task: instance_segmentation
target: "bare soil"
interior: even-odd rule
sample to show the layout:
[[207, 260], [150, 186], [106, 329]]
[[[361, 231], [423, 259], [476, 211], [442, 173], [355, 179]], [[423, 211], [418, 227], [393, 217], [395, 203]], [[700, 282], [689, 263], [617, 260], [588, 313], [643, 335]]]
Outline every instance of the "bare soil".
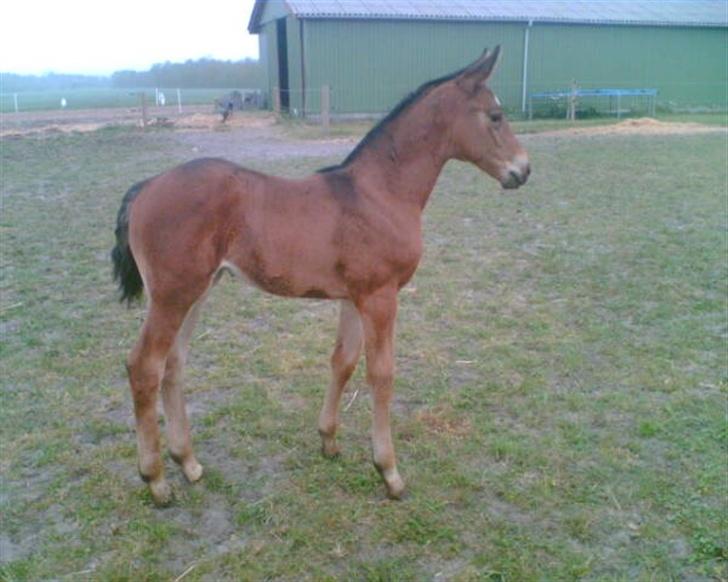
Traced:
[[[183, 150], [185, 157], [220, 157], [241, 162], [251, 159], [262, 160], [273, 160], [294, 157], [331, 157], [347, 154], [359, 140], [354, 137], [342, 137], [318, 139], [304, 139], [292, 137], [278, 121], [274, 115], [266, 112], [237, 113], [223, 123], [220, 115], [211, 112], [209, 106], [187, 107], [184, 114], [170, 113], [170, 108], [149, 108], [147, 127], [172, 129], [168, 137]], [[124, 109], [105, 109], [78, 111], [35, 112], [4, 115], [0, 118], [0, 139], [8, 139], [64, 133], [88, 133], [112, 127], [127, 126], [141, 127], [141, 114], [138, 108]]]
[[[0, 115], [0, 138], [53, 133], [85, 133], [116, 126], [133, 126], [142, 127], [142, 115], [140, 107], [126, 108], [25, 112]], [[185, 106], [184, 112], [180, 114], [173, 107], [148, 107], [147, 126], [173, 128], [182, 132], [219, 132], [218, 142], [229, 141], [233, 132], [241, 128], [253, 133], [251, 137], [259, 138], [262, 134], [255, 131], [268, 130], [278, 137], [285, 137], [286, 142], [292, 141], [290, 137], [275, 131], [278, 124], [276, 117], [270, 112], [237, 113], [223, 123], [220, 115], [214, 112], [209, 105]], [[726, 130], [722, 128], [694, 123], [681, 123], [661, 121], [648, 117], [625, 120], [615, 124], [586, 127], [566, 128], [543, 132], [547, 135], [627, 135], [631, 134], [656, 135], [707, 133]], [[356, 141], [352, 137], [314, 141], [348, 145]], [[327, 147], [320, 144], [310, 153], [311, 157], [327, 154]], [[279, 157], [284, 157], [290, 153], [283, 151]], [[214, 141], [211, 146], [216, 149]], [[276, 148], [283, 144], [278, 142]]]
[[588, 136], [597, 135], [660, 135], [706, 133], [725, 131], [725, 128], [694, 123], [663, 122], [650, 117], [627, 119], [616, 124], [597, 126], [568, 128], [545, 132], [550, 135], [584, 135]]

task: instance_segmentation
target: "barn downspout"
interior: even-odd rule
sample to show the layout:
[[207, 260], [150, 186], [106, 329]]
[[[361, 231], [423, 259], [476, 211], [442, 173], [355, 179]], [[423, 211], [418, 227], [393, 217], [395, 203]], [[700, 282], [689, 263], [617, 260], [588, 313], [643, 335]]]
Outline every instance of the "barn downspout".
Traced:
[[300, 63], [301, 73], [302, 95], [302, 117], [306, 118], [307, 114], [306, 101], [307, 96], [306, 91], [305, 59], [304, 46], [304, 22], [302, 18], [299, 22], [300, 50], [300, 57], [301, 61]]
[[523, 65], [522, 70], [523, 74], [522, 79], [522, 101], [521, 105], [522, 113], [525, 114], [527, 105], [528, 66], [529, 50], [529, 44], [530, 30], [533, 25], [533, 20], [529, 20], [526, 29], [525, 27], [523, 57]]

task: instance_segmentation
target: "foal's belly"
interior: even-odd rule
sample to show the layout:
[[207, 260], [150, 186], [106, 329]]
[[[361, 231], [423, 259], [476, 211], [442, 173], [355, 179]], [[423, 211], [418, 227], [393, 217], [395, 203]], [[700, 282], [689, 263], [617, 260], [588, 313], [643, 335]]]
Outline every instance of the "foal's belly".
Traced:
[[293, 298], [343, 299], [348, 297], [348, 291], [344, 283], [333, 274], [312, 271], [306, 272], [300, 272], [296, 269], [278, 270], [263, 270], [253, 264], [240, 265], [235, 262], [224, 260], [221, 265], [220, 269], [225, 269], [252, 285], [264, 291], [277, 296]]

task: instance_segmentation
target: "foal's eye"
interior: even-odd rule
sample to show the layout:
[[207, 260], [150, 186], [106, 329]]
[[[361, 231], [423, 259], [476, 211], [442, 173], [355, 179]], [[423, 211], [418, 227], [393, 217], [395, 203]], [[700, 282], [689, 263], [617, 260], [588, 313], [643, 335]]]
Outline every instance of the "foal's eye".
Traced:
[[498, 111], [499, 112], [493, 112], [489, 114], [489, 117], [492, 123], [500, 123], [503, 119], [503, 113]]

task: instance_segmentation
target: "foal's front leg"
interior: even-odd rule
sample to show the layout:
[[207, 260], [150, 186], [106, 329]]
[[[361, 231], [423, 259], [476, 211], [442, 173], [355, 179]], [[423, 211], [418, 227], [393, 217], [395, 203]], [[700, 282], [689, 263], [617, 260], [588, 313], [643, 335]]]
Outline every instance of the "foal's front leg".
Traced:
[[394, 332], [397, 307], [397, 288], [386, 288], [360, 300], [357, 304], [363, 324], [367, 367], [367, 379], [372, 389], [373, 405], [373, 424], [372, 429], [373, 463], [384, 480], [389, 498], [399, 499], [404, 491], [404, 483], [397, 469], [394, 449], [392, 441], [390, 423], [390, 404], [393, 392], [394, 362]]

